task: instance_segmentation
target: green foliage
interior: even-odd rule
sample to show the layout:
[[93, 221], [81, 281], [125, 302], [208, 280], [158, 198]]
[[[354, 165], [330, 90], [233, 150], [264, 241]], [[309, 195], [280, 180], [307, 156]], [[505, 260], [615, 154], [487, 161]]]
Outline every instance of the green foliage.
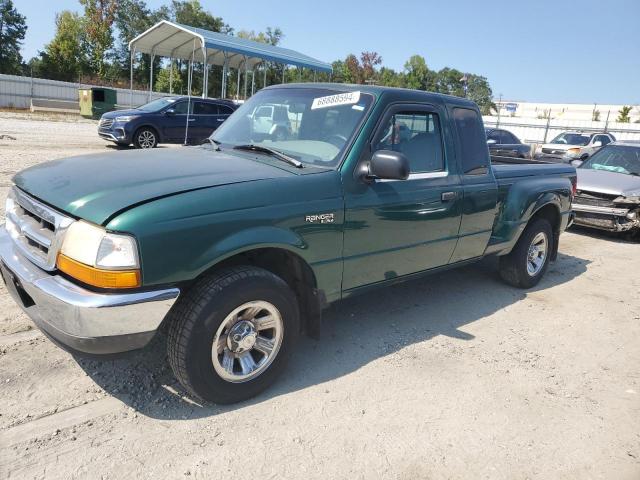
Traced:
[[176, 0], [172, 0], [170, 11], [170, 18], [179, 23], [205, 29], [216, 32], [226, 33], [228, 34], [234, 31], [229, 25], [225, 23], [221, 17], [216, 17], [209, 12], [204, 10], [199, 0], [180, 1]]
[[115, 20], [115, 13], [118, 6], [117, 0], [79, 0], [84, 9], [85, 23], [84, 21], [85, 33], [89, 47], [89, 53], [90, 63], [94, 72], [101, 78], [105, 78], [106, 68], [106, 55], [113, 45], [113, 35], [112, 26]]
[[40, 77], [66, 81], [77, 81], [82, 73], [90, 70], [88, 55], [88, 49], [85, 31], [84, 19], [76, 13], [69, 11], [63, 11], [56, 15], [56, 33], [51, 42], [45, 46], [45, 50], [39, 54], [39, 58], [34, 59], [30, 62], [34, 75]]
[[630, 121], [630, 113], [633, 107], [629, 106], [623, 106], [618, 112], [619, 114], [616, 121], [620, 123], [629, 123]]
[[185, 88], [179, 72], [175, 64], [174, 65], [163, 67], [158, 73], [154, 88], [155, 91], [168, 93], [172, 92], [178, 94], [185, 93]]
[[27, 27], [25, 22], [26, 18], [17, 11], [11, 0], [0, 0], [0, 73], [11, 74], [20, 74], [22, 69], [22, 58], [20, 52], [21, 44], [25, 37]]

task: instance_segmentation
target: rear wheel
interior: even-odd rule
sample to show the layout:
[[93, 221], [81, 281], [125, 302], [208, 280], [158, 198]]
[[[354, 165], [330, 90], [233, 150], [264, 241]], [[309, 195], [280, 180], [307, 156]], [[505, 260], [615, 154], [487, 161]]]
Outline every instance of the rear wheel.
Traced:
[[133, 141], [135, 148], [155, 148], [158, 143], [157, 133], [151, 128], [147, 127], [143, 127], [138, 129], [134, 135]]
[[299, 330], [298, 308], [295, 295], [284, 281], [270, 272], [259, 268], [246, 266], [227, 269], [205, 278], [198, 283], [180, 299], [171, 314], [168, 338], [168, 355], [170, 364], [177, 378], [190, 393], [205, 400], [220, 403], [232, 403], [253, 397], [272, 384], [285, 367], [286, 362], [295, 344]]
[[508, 255], [500, 257], [499, 271], [502, 279], [511, 285], [521, 288], [530, 288], [538, 284], [548, 267], [554, 240], [550, 223], [545, 218], [538, 218], [528, 225], [525, 229], [513, 250]]

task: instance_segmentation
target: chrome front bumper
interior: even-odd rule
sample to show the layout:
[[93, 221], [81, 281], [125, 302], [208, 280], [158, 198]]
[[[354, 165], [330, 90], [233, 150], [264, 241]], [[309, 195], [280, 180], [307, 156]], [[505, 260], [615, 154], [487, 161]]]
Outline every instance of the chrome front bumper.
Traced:
[[2, 225], [0, 229], [0, 268], [4, 282], [12, 297], [43, 332], [72, 350], [93, 354], [105, 354], [118, 353], [143, 347], [150, 341], [180, 293], [177, 288], [140, 292], [111, 294], [94, 292], [83, 288], [58, 275], [49, 273], [36, 266], [21, 254]]

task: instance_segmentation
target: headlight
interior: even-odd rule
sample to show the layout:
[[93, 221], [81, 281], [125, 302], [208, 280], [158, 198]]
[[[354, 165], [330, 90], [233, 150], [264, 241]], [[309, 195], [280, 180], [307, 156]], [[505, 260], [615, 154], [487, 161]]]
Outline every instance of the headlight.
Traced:
[[566, 155], [568, 156], [572, 156], [579, 155], [581, 151], [581, 149], [580, 148], [570, 148], [566, 151]]
[[58, 268], [63, 272], [87, 284], [103, 288], [132, 288], [140, 286], [140, 272], [136, 240], [129, 235], [110, 233], [103, 229], [83, 221], [77, 221], [70, 225], [66, 233], [57, 261]]
[[127, 116], [119, 116], [115, 118], [115, 122], [121, 122], [125, 123], [135, 119], [139, 117], [136, 115], [129, 115]]

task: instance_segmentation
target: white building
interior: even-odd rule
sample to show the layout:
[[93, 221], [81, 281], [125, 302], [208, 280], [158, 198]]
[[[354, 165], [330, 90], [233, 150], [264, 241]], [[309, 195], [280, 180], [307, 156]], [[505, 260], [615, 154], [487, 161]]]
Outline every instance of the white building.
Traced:
[[[500, 107], [500, 117], [507, 117], [532, 118], [547, 118], [550, 112], [551, 119], [585, 121], [599, 121], [603, 122], [607, 121], [607, 115], [609, 122], [615, 122], [623, 105], [572, 104], [568, 103], [561, 104], [555, 103], [540, 103], [503, 100], [495, 103]], [[640, 105], [628, 105], [632, 107], [630, 114], [630, 119], [631, 123], [640, 122]]]

